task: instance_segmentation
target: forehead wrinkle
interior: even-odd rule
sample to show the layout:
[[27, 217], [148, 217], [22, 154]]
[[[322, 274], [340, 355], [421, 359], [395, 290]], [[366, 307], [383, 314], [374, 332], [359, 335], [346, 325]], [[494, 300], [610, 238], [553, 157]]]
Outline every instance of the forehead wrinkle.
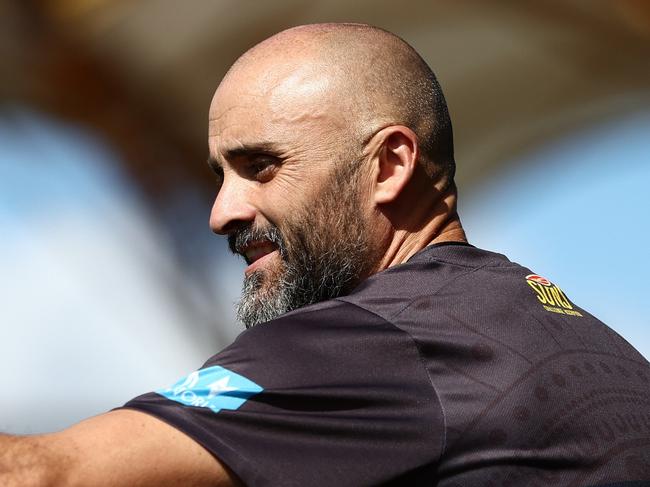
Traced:
[[[215, 93], [209, 112], [209, 120], [218, 119], [228, 112], [233, 109], [246, 107], [248, 105], [242, 101], [246, 98], [261, 99], [266, 95], [263, 93], [258, 94], [250, 92], [243, 92], [240, 88], [234, 93], [228, 93], [228, 88], [224, 88], [220, 86]], [[233, 96], [235, 96], [238, 103], [232, 104], [225, 109], [218, 115], [213, 115], [216, 108], [227, 104], [225, 103], [220, 103], [217, 101], [227, 95]], [[259, 103], [255, 99], [254, 104], [250, 103], [251, 106], [255, 106]], [[226, 95], [224, 95], [225, 91]]]
[[[244, 111], [248, 110], [259, 111], [259, 103], [239, 103], [227, 105], [226, 103], [217, 105], [219, 108], [215, 108], [214, 103], [210, 110], [209, 117], [209, 136], [217, 135], [216, 130], [218, 129], [218, 125], [227, 117], [231, 115], [238, 109]], [[218, 109], [225, 104], [226, 108], [220, 110]], [[261, 98], [261, 94], [254, 97], [257, 98]]]

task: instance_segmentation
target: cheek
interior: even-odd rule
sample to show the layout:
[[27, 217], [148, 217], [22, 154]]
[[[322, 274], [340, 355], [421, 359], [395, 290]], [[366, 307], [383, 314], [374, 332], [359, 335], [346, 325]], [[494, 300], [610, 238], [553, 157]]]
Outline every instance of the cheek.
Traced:
[[308, 208], [314, 204], [314, 200], [318, 195], [318, 191], [316, 186], [312, 180], [304, 175], [298, 175], [296, 171], [288, 171], [283, 174], [281, 172], [271, 181], [260, 187], [258, 192], [259, 206], [275, 220], [280, 221], [285, 218], [289, 218], [297, 213], [304, 213], [306, 208]]
[[300, 207], [301, 200], [297, 190], [282, 184], [278, 184], [264, 188], [265, 189], [259, 193], [258, 198], [260, 211], [274, 224], [279, 224], [285, 219], [289, 217], [297, 211]]

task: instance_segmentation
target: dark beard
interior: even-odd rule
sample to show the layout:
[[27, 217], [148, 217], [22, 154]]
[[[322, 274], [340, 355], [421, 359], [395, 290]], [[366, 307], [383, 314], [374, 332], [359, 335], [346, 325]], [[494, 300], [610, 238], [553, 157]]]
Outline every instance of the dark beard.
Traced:
[[232, 252], [239, 252], [248, 242], [265, 239], [277, 244], [281, 260], [281, 268], [276, 271], [256, 271], [245, 278], [241, 298], [237, 306], [237, 319], [248, 328], [273, 319], [292, 310], [347, 294], [368, 274], [371, 264], [370, 249], [366, 224], [357, 212], [359, 205], [359, 171], [357, 162], [346, 169], [336, 171], [309, 207], [295, 218], [283, 225], [283, 231], [273, 225], [264, 229], [244, 228], [229, 236], [229, 244]]

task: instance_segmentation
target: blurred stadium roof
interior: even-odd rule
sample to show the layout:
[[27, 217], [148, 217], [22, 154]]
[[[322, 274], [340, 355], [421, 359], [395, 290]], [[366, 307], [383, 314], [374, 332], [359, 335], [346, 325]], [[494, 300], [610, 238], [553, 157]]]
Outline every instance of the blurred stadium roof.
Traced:
[[1, 100], [25, 103], [47, 112], [95, 127], [121, 152], [128, 169], [155, 203], [183, 179], [211, 193], [210, 174], [205, 166], [207, 109], [213, 91], [230, 64], [246, 49], [275, 32], [297, 24], [327, 21], [360, 21], [383, 27], [405, 38], [423, 55], [441, 79], [455, 124], [459, 182], [464, 189], [545, 140], [581, 126], [650, 106], [650, 2], [639, 0], [485, 1], [481, 0], [402, 2], [378, 0], [310, 2], [291, 0], [257, 2], [198, 0], [179, 2], [168, 0], [79, 0], [17, 1], [0, 2]]

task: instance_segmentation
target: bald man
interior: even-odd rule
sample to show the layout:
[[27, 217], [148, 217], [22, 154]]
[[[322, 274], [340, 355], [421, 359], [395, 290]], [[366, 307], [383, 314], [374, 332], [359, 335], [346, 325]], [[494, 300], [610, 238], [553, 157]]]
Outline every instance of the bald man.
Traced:
[[135, 398], [121, 409], [87, 420], [61, 433], [26, 438], [0, 437], [0, 485], [123, 486], [363, 486], [367, 485], [486, 486], [641, 486], [650, 476], [650, 370], [648, 362], [618, 335], [572, 302], [557, 285], [500, 255], [469, 246], [457, 213], [451, 126], [442, 92], [431, 70], [410, 46], [386, 31], [355, 24], [321, 24], [290, 29], [263, 42], [239, 58], [218, 88], [210, 109], [209, 135], [210, 161], [220, 186], [210, 220], [213, 231], [227, 236], [232, 250], [248, 261], [238, 315], [246, 329], [235, 342], [170, 387]]

